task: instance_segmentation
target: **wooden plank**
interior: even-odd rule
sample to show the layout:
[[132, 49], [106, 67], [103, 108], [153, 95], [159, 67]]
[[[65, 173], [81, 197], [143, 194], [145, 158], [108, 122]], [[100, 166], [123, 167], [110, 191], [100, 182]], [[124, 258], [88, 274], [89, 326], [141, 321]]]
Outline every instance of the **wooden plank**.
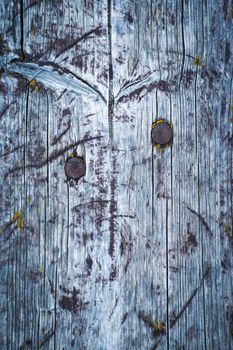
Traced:
[[[203, 266], [202, 253], [202, 235], [207, 234], [203, 225], [200, 231], [200, 223], [194, 213], [199, 213], [199, 203], [198, 190], [199, 186], [198, 169], [198, 151], [197, 138], [198, 124], [196, 112], [196, 67], [195, 60], [199, 55], [199, 33], [201, 24], [199, 11], [202, 4], [187, 3], [180, 1], [173, 10], [175, 15], [174, 34], [169, 35], [168, 42], [168, 49], [169, 61], [175, 62], [169, 71], [172, 80], [176, 81], [175, 90], [171, 95], [171, 116], [174, 127], [174, 143], [172, 153], [172, 196], [169, 236], [169, 344], [172, 348], [187, 348], [192, 349], [205, 348], [205, 315], [203, 307], [203, 284], [208, 275], [208, 266]], [[198, 17], [198, 29], [195, 25]]]
[[[100, 319], [108, 306], [105, 302], [108, 298], [100, 296], [107, 293], [107, 289], [97, 298], [91, 297], [93, 290], [90, 285], [96, 286], [96, 291], [101, 291], [112, 272], [111, 256], [106, 267], [105, 261], [108, 256], [108, 222], [104, 222], [105, 212], [109, 207], [108, 171], [109, 167], [108, 133], [106, 99], [103, 95], [107, 79], [105, 63], [107, 58], [105, 44], [106, 6], [80, 3], [83, 13], [77, 10], [75, 2], [64, 3], [64, 10], [69, 11], [75, 4], [74, 18], [67, 13], [63, 28], [59, 27], [62, 33], [68, 32], [70, 36], [63, 38], [58, 46], [52, 45], [53, 49], [61, 50], [63, 44], [73, 40], [73, 21], [77, 21], [76, 15], [87, 21], [87, 27], [82, 23], [76, 25], [79, 36], [83, 36], [78, 47], [82, 53], [81, 57], [82, 67], [77, 59], [71, 72], [69, 65], [61, 66], [67, 57], [64, 50], [54, 63], [53, 56], [57, 53], [51, 50], [46, 51], [46, 57], [40, 57], [40, 61], [30, 58], [31, 52], [37, 54], [50, 47], [54, 39], [46, 34], [56, 32], [56, 19], [60, 10], [58, 6], [52, 6], [52, 16], [44, 16], [51, 6], [40, 3], [24, 2], [23, 29], [25, 38], [24, 47], [26, 55], [25, 59], [8, 65], [6, 71], [8, 75], [12, 73], [27, 78], [30, 82], [21, 77], [26, 84], [22, 90], [23, 98], [21, 109], [18, 108], [20, 131], [13, 137], [15, 144], [22, 140], [23, 150], [23, 163], [15, 164], [14, 158], [7, 169], [2, 162], [3, 173], [8, 182], [4, 183], [6, 194], [14, 183], [15, 176], [20, 177], [16, 193], [27, 198], [28, 202], [23, 214], [24, 232], [26, 226], [31, 227], [32, 232], [25, 236], [19, 248], [11, 247], [8, 281], [15, 279], [14, 292], [8, 297], [8, 314], [4, 336], [8, 337], [8, 347], [12, 349], [27, 348], [87, 348], [90, 341], [89, 336], [91, 331], [105, 333], [106, 325], [102, 321], [102, 328], [98, 331]], [[87, 161], [87, 173], [84, 180], [74, 187], [67, 183], [64, 173], [64, 165], [68, 156], [76, 149]], [[32, 41], [33, 25], [36, 21], [45, 35], [40, 34]], [[15, 96], [10, 77], [6, 83], [10, 96]], [[101, 28], [87, 35], [89, 42], [87, 48], [84, 34], [97, 26]], [[40, 27], [39, 18], [44, 22], [44, 26]], [[103, 335], [99, 340], [101, 349], [103, 340]], [[8, 114], [4, 114], [4, 118], [9, 122]], [[98, 92], [98, 83], [103, 93]], [[71, 30], [66, 30], [68, 22]], [[100, 239], [104, 234], [107, 239]], [[89, 71], [90, 62], [93, 67]], [[80, 331], [84, 336], [79, 337]], [[94, 265], [92, 274], [92, 260]], [[7, 340], [3, 338], [5, 346]], [[64, 21], [61, 19], [58, 26]], [[13, 131], [8, 127], [9, 133]], [[4, 206], [3, 213], [7, 211]]]
[[[0, 348], [5, 349], [201, 349], [232, 349], [232, 343], [232, 168], [232, 62], [231, 58], [232, 9], [229, 1], [136, 1], [77, 1], [73, 0], [43, 1], [22, 0], [18, 2], [2, 1], [0, 5], [1, 51], [0, 104], [1, 112], [0, 166], [2, 191], [0, 195], [1, 220], [0, 303], [1, 327]], [[173, 146], [161, 151], [151, 145], [151, 124], [158, 118], [164, 118], [173, 124], [174, 136]], [[75, 152], [86, 161], [86, 175], [76, 183], [67, 179], [64, 172], [65, 161]]]
[[[197, 81], [197, 112], [199, 123], [199, 131], [198, 135], [199, 145], [199, 198], [200, 213], [206, 221], [213, 236], [203, 234], [202, 243], [203, 264], [209, 263], [211, 267], [210, 275], [204, 286], [204, 295], [206, 346], [208, 348], [219, 348], [232, 349], [232, 343], [232, 273], [231, 269], [232, 263], [232, 147], [231, 139], [232, 131], [230, 120], [231, 116], [232, 72], [232, 61], [229, 56], [232, 49], [231, 45], [232, 29], [231, 3], [212, 2], [207, 8], [203, 7], [202, 12], [206, 22], [207, 29], [203, 29], [202, 38], [203, 53], [206, 57], [206, 62], [199, 74]], [[211, 46], [207, 39], [211, 34], [212, 38]]]
[[[115, 1], [113, 5], [113, 73], [115, 102], [114, 127], [114, 139], [120, 150], [121, 168], [125, 169], [122, 178], [122, 184], [120, 188], [121, 198], [120, 204], [122, 213], [131, 214], [133, 218], [125, 217], [121, 219], [123, 227], [127, 225], [131, 228], [130, 257], [131, 262], [127, 266], [124, 285], [128, 286], [126, 292], [130, 297], [123, 296], [123, 310], [126, 306], [128, 318], [123, 324], [122, 331], [127, 334], [127, 338], [123, 337], [117, 348], [139, 349], [157, 348], [157, 343], [162, 348], [168, 347], [167, 324], [167, 256], [166, 252], [167, 244], [167, 205], [170, 194], [170, 175], [171, 163], [170, 150], [164, 153], [158, 152], [152, 147], [150, 135], [153, 121], [159, 116], [170, 118], [167, 108], [167, 99], [165, 93], [161, 92], [159, 86], [161, 80], [158, 52], [158, 35], [160, 16], [158, 12], [151, 12], [155, 6], [146, 2], [141, 3], [129, 1], [121, 2]], [[156, 330], [154, 324], [159, 324], [160, 328]], [[127, 231], [121, 233], [127, 236]]]

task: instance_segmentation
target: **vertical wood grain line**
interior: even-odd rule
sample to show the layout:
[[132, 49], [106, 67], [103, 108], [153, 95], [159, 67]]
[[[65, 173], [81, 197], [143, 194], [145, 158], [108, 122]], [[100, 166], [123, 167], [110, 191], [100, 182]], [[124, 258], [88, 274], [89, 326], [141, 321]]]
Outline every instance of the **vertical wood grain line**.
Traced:
[[182, 44], [182, 49], [183, 53], [182, 58], [182, 63], [180, 77], [179, 84], [179, 88], [182, 80], [182, 78], [184, 69], [185, 57], [185, 47], [184, 30], [184, 0], [181, 0], [181, 28]]
[[109, 65], [108, 90], [108, 112], [109, 134], [110, 151], [111, 163], [111, 170], [110, 193], [110, 208], [109, 231], [110, 236], [109, 245], [109, 254], [113, 259], [115, 247], [115, 213], [117, 209], [117, 206], [115, 198], [116, 188], [116, 179], [114, 174], [116, 169], [116, 160], [113, 154], [113, 148], [114, 128], [113, 124], [114, 108], [113, 80], [113, 72], [112, 49], [112, 7], [113, 5], [112, 0], [107, 0], [107, 13], [108, 19], [107, 23], [108, 31], [108, 56], [109, 62], [108, 60]]
[[166, 305], [166, 319], [167, 337], [167, 350], [169, 350], [169, 294], [168, 283], [169, 279], [168, 272], [168, 252], [169, 248], [168, 241], [168, 198], [166, 198]]
[[108, 20], [107, 24], [108, 30], [108, 53], [109, 67], [108, 88], [108, 113], [109, 133], [109, 138], [110, 144], [112, 144], [114, 132], [113, 127], [113, 119], [114, 105], [113, 84], [113, 73], [112, 52], [112, 0], [108, 0], [107, 3], [107, 7], [108, 11], [107, 12]]
[[[25, 199], [27, 198], [28, 194], [28, 188], [26, 176], [26, 169], [27, 147], [28, 128], [29, 114], [29, 106], [30, 86], [28, 81], [26, 94], [25, 115], [25, 122], [23, 126], [24, 128], [25, 126], [24, 143], [24, 159], [23, 182], [23, 191], [21, 199], [21, 207], [23, 210]], [[27, 281], [25, 278], [22, 283], [23, 283], [24, 288], [23, 289], [23, 295], [22, 300], [24, 320], [22, 323], [23, 328], [22, 330], [23, 336], [23, 340], [27, 339], [26, 338], [27, 326], [27, 309], [28, 305], [27, 301], [28, 297], [27, 288]], [[26, 232], [24, 239], [24, 242], [22, 241], [23, 250], [22, 257], [23, 260], [22, 265], [24, 265], [25, 270], [27, 270], [28, 260], [28, 236]], [[27, 223], [27, 210], [26, 208], [24, 215], [24, 219], [25, 221], [23, 230], [26, 231], [26, 227], [25, 223]]]

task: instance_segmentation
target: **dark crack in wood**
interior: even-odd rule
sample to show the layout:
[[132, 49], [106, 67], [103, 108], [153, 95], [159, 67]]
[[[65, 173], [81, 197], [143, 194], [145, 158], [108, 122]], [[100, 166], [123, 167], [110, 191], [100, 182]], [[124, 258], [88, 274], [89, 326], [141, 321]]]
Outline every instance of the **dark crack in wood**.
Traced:
[[23, 5], [24, 7], [23, 0], [20, 0], [20, 32], [21, 30], [20, 35], [20, 45], [21, 53], [22, 57], [20, 57], [24, 60], [26, 56], [25, 57], [24, 46], [24, 10]]

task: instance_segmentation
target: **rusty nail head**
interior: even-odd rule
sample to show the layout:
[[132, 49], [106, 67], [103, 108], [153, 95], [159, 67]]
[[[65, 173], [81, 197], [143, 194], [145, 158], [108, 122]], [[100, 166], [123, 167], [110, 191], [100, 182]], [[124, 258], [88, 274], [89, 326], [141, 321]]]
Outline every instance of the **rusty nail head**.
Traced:
[[159, 148], [163, 148], [172, 144], [173, 135], [173, 131], [172, 126], [169, 122], [163, 119], [159, 119], [152, 124], [151, 136], [153, 145], [158, 147]]
[[86, 171], [86, 165], [84, 159], [80, 157], [76, 156], [76, 157], [69, 158], [66, 162], [64, 170], [67, 177], [71, 179], [77, 180], [84, 176]]

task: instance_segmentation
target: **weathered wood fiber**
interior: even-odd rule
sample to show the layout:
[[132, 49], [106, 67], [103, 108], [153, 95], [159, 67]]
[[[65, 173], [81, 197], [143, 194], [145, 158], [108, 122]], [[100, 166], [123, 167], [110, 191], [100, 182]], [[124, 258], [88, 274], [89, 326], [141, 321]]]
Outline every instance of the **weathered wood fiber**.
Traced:
[[[232, 95], [232, 3], [227, 0], [157, 0], [92, 1], [86, 0], [0, 0], [0, 166], [1, 180], [0, 203], [0, 238], [1, 242], [0, 273], [0, 349], [109, 350], [154, 349], [233, 350], [233, 280], [232, 143], [233, 100]], [[163, 118], [173, 124], [173, 145], [162, 151], [151, 145], [151, 124], [158, 118]], [[86, 161], [86, 175], [77, 182], [67, 179], [64, 172], [65, 161], [76, 151]]]

